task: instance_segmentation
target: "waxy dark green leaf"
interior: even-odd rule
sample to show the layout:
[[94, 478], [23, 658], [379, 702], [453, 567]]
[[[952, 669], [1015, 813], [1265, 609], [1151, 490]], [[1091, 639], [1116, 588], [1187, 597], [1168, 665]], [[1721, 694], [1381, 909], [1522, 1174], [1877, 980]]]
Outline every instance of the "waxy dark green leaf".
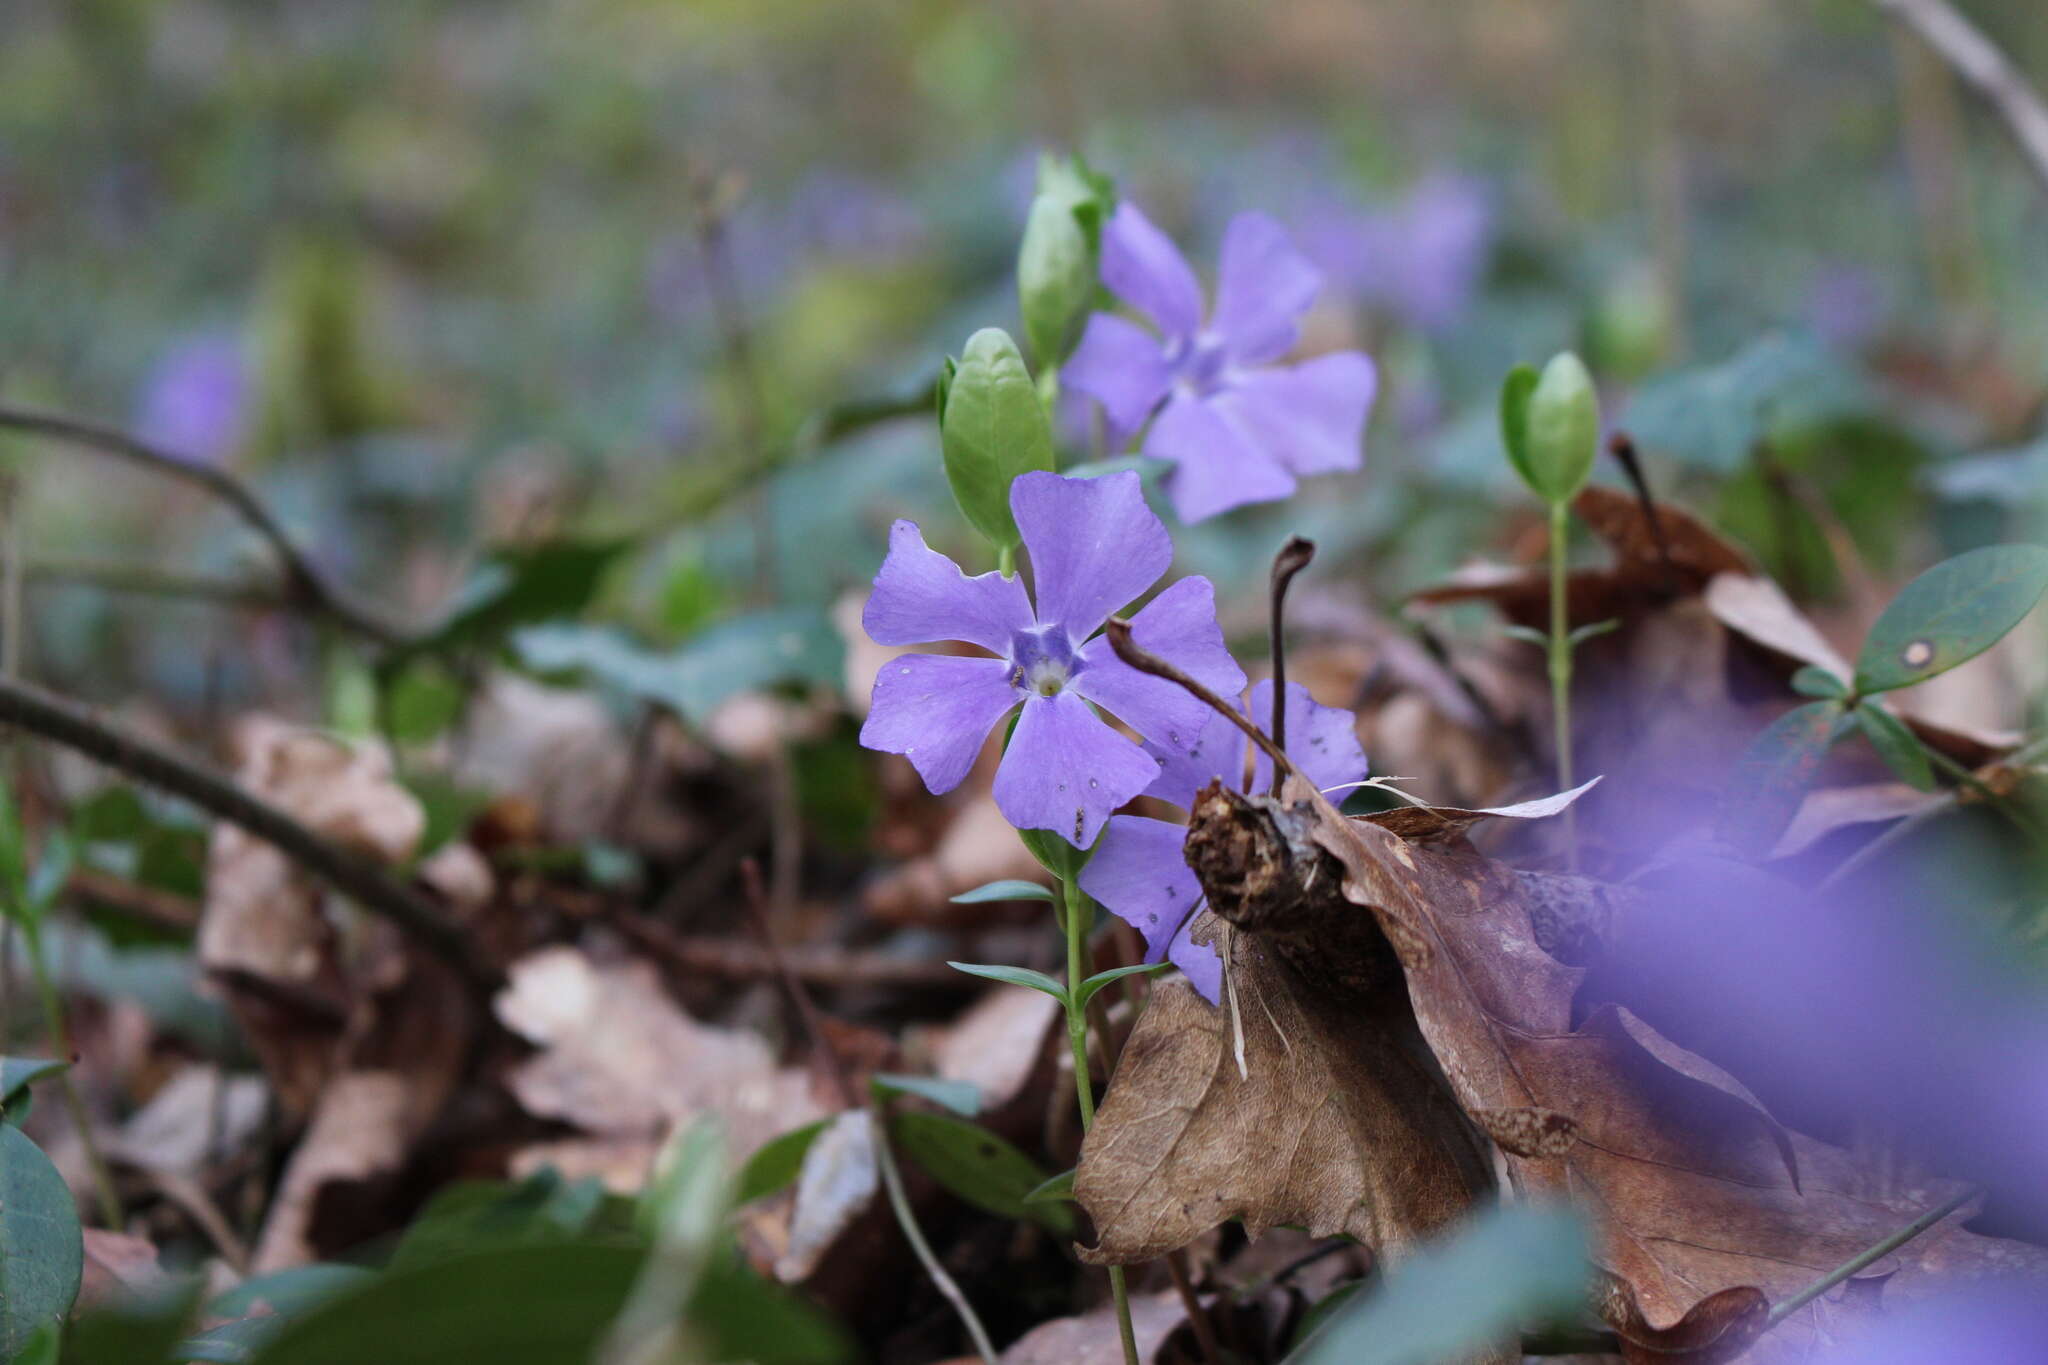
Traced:
[[1891, 770], [1903, 781], [1921, 792], [1933, 790], [1935, 782], [1927, 751], [1917, 737], [1896, 715], [1870, 701], [1855, 708], [1855, 719], [1863, 734]]
[[1075, 1220], [1072, 1208], [1060, 1202], [1029, 1203], [1027, 1197], [1047, 1182], [1046, 1173], [1032, 1160], [1002, 1138], [984, 1128], [941, 1115], [907, 1112], [892, 1116], [890, 1133], [897, 1150], [962, 1200], [999, 1216], [1035, 1222], [1062, 1238], [1074, 1235]]
[[1854, 721], [1839, 700], [1809, 702], [1784, 714], [1760, 735], [1738, 761], [1719, 823], [1720, 837], [1738, 849], [1759, 858], [1767, 856], [1796, 813], [1827, 752]]
[[1049, 1178], [1023, 1196], [1023, 1202], [1027, 1204], [1042, 1202], [1072, 1201], [1074, 1197], [1073, 1189], [1076, 1172], [1072, 1168]]
[[1847, 685], [1833, 674], [1820, 667], [1808, 665], [1802, 667], [1793, 675], [1790, 684], [1794, 691], [1805, 696], [1824, 699], [1839, 698], [1849, 695]]
[[32, 1082], [64, 1070], [68, 1064], [57, 1059], [0, 1057], [0, 1112], [8, 1122], [18, 1124], [28, 1113], [29, 1087]]
[[783, 1133], [759, 1147], [743, 1166], [738, 1176], [732, 1202], [738, 1205], [776, 1193], [794, 1183], [800, 1174], [804, 1157], [830, 1121], [821, 1119]]
[[23, 1354], [39, 1330], [62, 1321], [76, 1298], [83, 1270], [83, 1236], [73, 1200], [65, 1181], [37, 1144], [11, 1124], [0, 1124], [0, 1360], [13, 1360]]
[[1511, 369], [1503, 384], [1500, 405], [1501, 436], [1510, 462], [1524, 482], [1532, 491], [1537, 489], [1537, 482], [1529, 464], [1528, 443], [1528, 411], [1530, 398], [1537, 385], [1539, 376], [1533, 366], [1519, 363]]
[[1910, 582], [1886, 608], [1866, 637], [1856, 665], [1856, 688], [1864, 694], [1912, 686], [1967, 661], [1992, 646], [2030, 612], [2048, 588], [2048, 549], [2030, 544], [1983, 547], [1942, 562]]
[[1166, 962], [1129, 965], [1105, 970], [1085, 979], [1076, 993], [1077, 1004], [1084, 1005], [1103, 988], [1116, 981], [1137, 974], [1155, 974], [1165, 970], [1172, 965]]
[[941, 430], [944, 465], [953, 493], [966, 520], [1001, 552], [1015, 549], [1020, 537], [1009, 504], [1010, 485], [1018, 475], [1035, 470], [1052, 470], [1056, 464], [1049, 423], [1030, 374], [1013, 340], [999, 328], [986, 328], [971, 336], [942, 393]]

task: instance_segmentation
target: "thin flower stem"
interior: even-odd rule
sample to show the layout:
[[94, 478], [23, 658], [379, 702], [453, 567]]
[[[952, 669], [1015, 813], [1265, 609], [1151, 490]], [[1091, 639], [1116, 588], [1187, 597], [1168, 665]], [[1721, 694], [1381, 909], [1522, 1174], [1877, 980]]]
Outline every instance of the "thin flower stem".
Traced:
[[[1270, 732], [1274, 745], [1284, 752], [1286, 745], [1285, 718], [1286, 679], [1284, 635], [1284, 610], [1286, 593], [1294, 577], [1312, 561], [1315, 553], [1315, 543], [1298, 536], [1291, 538], [1276, 555], [1271, 568], [1269, 640], [1273, 678]], [[1271, 794], [1278, 795], [1284, 776], [1276, 764], [1272, 779]]]
[[[78, 1135], [95, 1190], [102, 1222], [109, 1230], [118, 1231], [122, 1228], [122, 1207], [111, 1172], [93, 1136], [90, 1119], [67, 1066], [56, 1075], [57, 1086]], [[54, 1054], [67, 1064], [75, 1060], [76, 1053], [61, 999], [47, 967], [39, 925], [26, 924], [23, 940]]]
[[[1073, 880], [1062, 880], [1064, 930], [1067, 944], [1067, 992], [1064, 1000], [1080, 1115], [1084, 1135], [1093, 1128], [1095, 1109], [1088, 1055], [1088, 1028], [1085, 1007], [1077, 1002], [1077, 991], [1086, 977], [1086, 936], [1088, 925], [1088, 907], [1083, 893]], [[1118, 1322], [1120, 1339], [1126, 1365], [1139, 1365], [1124, 1273], [1121, 1266], [1109, 1266], [1108, 1271]]]
[[1973, 1187], [1967, 1188], [1822, 1277], [1816, 1280], [1773, 1308], [1765, 1324], [1765, 1330], [1775, 1327], [1803, 1306], [1928, 1230], [1973, 1198], [1979, 1192]]
[[920, 1262], [938, 1290], [954, 1307], [982, 1359], [990, 1365], [996, 1365], [997, 1355], [985, 1328], [962, 1291], [937, 1258], [922, 1232], [908, 1201], [889, 1141], [886, 1115], [877, 1102], [869, 1108], [870, 1118], [875, 1127], [875, 1149], [877, 1162], [895, 1218]]
[[[1571, 717], [1572, 646], [1569, 621], [1567, 563], [1568, 505], [1561, 501], [1550, 504], [1550, 615], [1549, 670], [1553, 700], [1554, 732], [1559, 789], [1568, 791], [1574, 786]], [[1579, 857], [1575, 809], [1568, 806], [1564, 813], [1564, 829], [1569, 871], [1577, 872]]]

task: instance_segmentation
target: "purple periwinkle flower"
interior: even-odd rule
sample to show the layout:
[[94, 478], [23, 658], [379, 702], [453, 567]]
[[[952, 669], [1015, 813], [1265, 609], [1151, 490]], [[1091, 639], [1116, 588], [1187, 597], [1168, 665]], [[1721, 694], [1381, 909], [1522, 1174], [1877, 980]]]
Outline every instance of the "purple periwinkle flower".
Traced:
[[[1013, 480], [1009, 501], [1032, 568], [1036, 605], [1019, 578], [992, 572], [969, 578], [947, 557], [928, 548], [915, 524], [898, 520], [862, 618], [868, 636], [884, 646], [954, 640], [977, 645], [996, 657], [901, 655], [880, 670], [860, 742], [868, 748], [906, 755], [934, 794], [949, 791], [965, 778], [991, 730], [1021, 704], [1022, 710], [992, 787], [1002, 814], [1017, 828], [1051, 830], [1080, 848], [1092, 845], [1110, 813], [1145, 790], [1162, 773], [1159, 758], [1191, 742], [1202, 729], [1206, 708], [1181, 687], [1125, 666], [1097, 632], [1111, 613], [1144, 593], [1169, 567], [1173, 550], [1165, 527], [1144, 503], [1138, 476], [1128, 471], [1090, 480], [1032, 471]], [[1235, 693], [1245, 677], [1224, 646], [1209, 580], [1192, 576], [1170, 585], [1132, 619], [1134, 640], [1219, 691]], [[1151, 753], [1113, 729], [1089, 703], [1108, 711], [1154, 744]]]
[[1120, 203], [1101, 235], [1101, 278], [1113, 294], [1153, 321], [1158, 335], [1114, 314], [1094, 314], [1062, 375], [1066, 384], [1100, 401], [1119, 442], [1152, 418], [1141, 453], [1173, 464], [1165, 485], [1179, 516], [1190, 524], [1240, 505], [1287, 497], [1301, 476], [1359, 467], [1363, 429], [1376, 387], [1375, 365], [1360, 352], [1335, 352], [1290, 367], [1275, 365], [1297, 342], [1300, 321], [1321, 286], [1321, 277], [1273, 219], [1261, 214], [1241, 214], [1228, 225], [1222, 242], [1215, 308], [1205, 318], [1202, 291], [1191, 268], [1169, 239], [1131, 203]]
[[249, 375], [239, 346], [229, 337], [208, 334], [182, 342], [153, 367], [146, 380], [136, 409], [135, 427], [143, 439], [193, 463], [215, 464], [232, 454], [243, 437], [251, 398]]
[[[1182, 854], [1186, 831], [1183, 824], [1141, 816], [1112, 816], [1101, 844], [1078, 878], [1082, 889], [1145, 936], [1148, 962], [1171, 960], [1212, 1005], [1220, 999], [1221, 961], [1213, 947], [1191, 943], [1188, 929], [1203, 902], [1203, 892]], [[1144, 793], [1187, 810], [1206, 783], [1219, 777], [1242, 791], [1266, 791], [1271, 783], [1272, 763], [1262, 751], [1254, 751], [1249, 787], [1245, 785], [1248, 741], [1240, 729], [1214, 713], [1189, 746], [1170, 750], [1147, 744], [1161, 771]], [[1301, 684], [1288, 684], [1286, 692], [1287, 752], [1308, 779], [1323, 789], [1361, 782], [1369, 770], [1350, 712], [1316, 703]], [[1263, 680], [1251, 689], [1247, 715], [1260, 724], [1271, 714], [1272, 682]]]

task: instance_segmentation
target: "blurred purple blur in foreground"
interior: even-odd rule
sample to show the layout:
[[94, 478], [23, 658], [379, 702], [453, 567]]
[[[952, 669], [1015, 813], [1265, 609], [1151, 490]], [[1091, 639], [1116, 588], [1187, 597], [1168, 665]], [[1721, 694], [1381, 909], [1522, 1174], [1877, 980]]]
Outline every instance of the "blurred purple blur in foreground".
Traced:
[[1439, 332], [1460, 322], [1485, 272], [1493, 242], [1494, 210], [1490, 189], [1476, 178], [1438, 173], [1421, 179], [1400, 202], [1364, 210], [1335, 195], [1325, 196], [1302, 211], [1295, 228], [1303, 251], [1324, 270], [1333, 288], [1366, 305], [1384, 308], [1420, 331]]
[[2030, 1362], [2048, 1359], [2048, 1302], [2041, 1297], [2038, 1285], [1995, 1284], [1975, 1286], [1897, 1310], [1852, 1332], [1838, 1346], [1814, 1357], [1810, 1365], [1951, 1365], [1956, 1362]]
[[251, 384], [240, 348], [231, 337], [214, 334], [185, 340], [159, 361], [145, 380], [136, 411], [135, 428], [142, 439], [195, 464], [216, 464], [231, 456], [245, 435]]

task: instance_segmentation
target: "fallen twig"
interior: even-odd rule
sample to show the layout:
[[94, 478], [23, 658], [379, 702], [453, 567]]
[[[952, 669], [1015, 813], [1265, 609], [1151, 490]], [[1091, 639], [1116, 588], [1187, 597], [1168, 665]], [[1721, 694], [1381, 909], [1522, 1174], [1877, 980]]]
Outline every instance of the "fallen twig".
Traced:
[[[872, 953], [825, 949], [788, 949], [780, 955], [791, 976], [807, 985], [847, 989], [902, 989], [970, 993], [981, 989], [982, 983], [940, 963], [903, 960]], [[637, 914], [621, 913], [609, 921], [623, 935], [679, 973], [735, 979], [775, 979], [782, 975], [776, 961], [760, 945], [724, 938], [680, 935], [658, 922]]]
[[134, 778], [182, 798], [272, 844], [292, 860], [371, 912], [392, 921], [482, 991], [495, 992], [503, 983], [502, 973], [482, 957], [471, 940], [433, 904], [380, 869], [317, 835], [289, 815], [234, 783], [163, 747], [123, 731], [73, 703], [29, 685], [0, 678], [0, 721], [73, 749]]
[[177, 458], [121, 430], [60, 414], [0, 405], [0, 427], [22, 431], [114, 456], [159, 474], [198, 486], [231, 507], [267, 542], [280, 560], [291, 596], [297, 603], [381, 644], [394, 645], [403, 640], [403, 633], [351, 601], [341, 589], [328, 581], [258, 497], [240, 480], [217, 468]]

